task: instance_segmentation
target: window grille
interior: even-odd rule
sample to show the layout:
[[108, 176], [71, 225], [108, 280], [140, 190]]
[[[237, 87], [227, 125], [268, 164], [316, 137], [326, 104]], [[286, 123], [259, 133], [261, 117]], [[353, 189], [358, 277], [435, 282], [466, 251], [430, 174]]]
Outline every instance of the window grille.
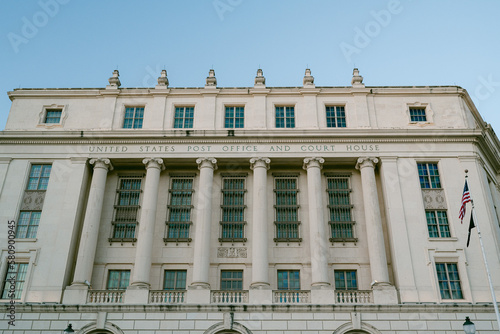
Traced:
[[352, 208], [350, 196], [351, 192], [350, 181], [350, 176], [339, 175], [337, 176], [331, 176], [327, 177], [328, 206], [330, 217], [329, 222], [331, 229], [330, 242], [339, 241], [345, 242], [347, 241], [356, 242], [357, 238], [355, 232], [355, 222], [352, 218]]
[[167, 227], [166, 234], [163, 241], [189, 242], [191, 241], [190, 234], [190, 227], [192, 223], [191, 216], [191, 211], [193, 207], [192, 203], [193, 185], [194, 177], [172, 177], [171, 182], [171, 186], [169, 190], [170, 196], [170, 204], [167, 206], [168, 210]]
[[110, 241], [136, 241], [136, 227], [138, 223], [138, 215], [140, 207], [141, 188], [142, 176], [133, 176], [129, 177], [119, 177], [114, 216], [113, 223], [113, 232]]
[[275, 177], [275, 187], [274, 191], [275, 195], [275, 227], [276, 229], [274, 242], [301, 241], [299, 227], [300, 223], [298, 219], [298, 211], [299, 207], [298, 202], [298, 177], [293, 177], [282, 176], [280, 177]]
[[223, 177], [222, 182], [222, 190], [221, 188], [222, 196], [221, 215], [222, 221], [220, 222], [221, 228], [219, 241], [246, 241], [245, 234], [245, 198], [246, 189], [245, 188], [245, 177]]

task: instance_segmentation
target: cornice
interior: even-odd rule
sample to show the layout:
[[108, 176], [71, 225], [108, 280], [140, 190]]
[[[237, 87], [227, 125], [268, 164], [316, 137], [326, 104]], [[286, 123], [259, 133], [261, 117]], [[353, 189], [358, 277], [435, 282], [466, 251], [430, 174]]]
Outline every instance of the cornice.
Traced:
[[[494, 308], [492, 304], [457, 304], [453, 303], [447, 304], [413, 304], [381, 305], [377, 304], [371, 305], [295, 305], [203, 305], [192, 305], [188, 304], [184, 305], [131, 305], [124, 304], [102, 305], [66, 305], [58, 304], [16, 303], [16, 312], [23, 313], [31, 313], [41, 312], [53, 313], [57, 312], [64, 313], [126, 312], [144, 312], [148, 313], [153, 312], [205, 312], [209, 313], [228, 312], [248, 313], [253, 312], [267, 313], [268, 312], [286, 313], [293, 312], [316, 312], [320, 313], [337, 312], [396, 313], [414, 313], [418, 312], [429, 313], [494, 313]], [[5, 313], [9, 311], [9, 303], [0, 305], [0, 310]]]

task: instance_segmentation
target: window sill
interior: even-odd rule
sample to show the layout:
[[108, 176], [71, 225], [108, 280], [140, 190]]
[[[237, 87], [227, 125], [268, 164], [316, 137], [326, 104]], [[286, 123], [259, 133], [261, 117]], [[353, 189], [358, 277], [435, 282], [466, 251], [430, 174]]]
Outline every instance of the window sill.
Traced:
[[37, 238], [15, 238], [14, 240], [16, 243], [29, 242], [37, 242]]
[[428, 240], [432, 242], [454, 242], [458, 241], [458, 238], [454, 237], [442, 238], [441, 237], [437, 238], [433, 238], [429, 237]]
[[181, 242], [184, 243], [188, 243], [192, 242], [192, 239], [190, 238], [165, 238], [163, 239], [164, 243], [173, 242], [177, 243]]

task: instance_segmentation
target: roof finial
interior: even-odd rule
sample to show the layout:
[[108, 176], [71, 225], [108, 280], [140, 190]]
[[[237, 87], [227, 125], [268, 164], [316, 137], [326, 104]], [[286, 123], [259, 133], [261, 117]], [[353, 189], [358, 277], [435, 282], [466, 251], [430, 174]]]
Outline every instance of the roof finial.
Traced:
[[157, 84], [156, 88], [164, 88], [168, 87], [169, 83], [167, 76], [167, 72], [164, 68], [161, 72], [160, 78], [159, 76], [158, 79], [158, 86]]
[[206, 83], [205, 87], [211, 87], [215, 88], [217, 84], [217, 79], [216, 81], [215, 73], [214, 69], [210, 69], [209, 71], [209, 75], [206, 79]]
[[263, 75], [263, 70], [259, 68], [257, 71], [257, 76], [255, 77], [255, 81], [254, 86], [255, 88], [259, 87], [261, 88], [265, 88], [265, 78]]
[[366, 86], [363, 83], [363, 77], [359, 75], [359, 71], [358, 68], [354, 68], [353, 71], [353, 76], [351, 81], [352, 87], [356, 87], [363, 88]]
[[311, 74], [311, 70], [308, 68], [306, 68], [305, 73], [303, 80], [303, 86], [304, 88], [308, 87], [309, 88], [313, 88], [315, 87], [314, 82], [314, 78]]
[[122, 85], [119, 79], [119, 72], [118, 70], [114, 70], [113, 73], [112, 77], [108, 78], [109, 84], [107, 87], [112, 88], [117, 88]]

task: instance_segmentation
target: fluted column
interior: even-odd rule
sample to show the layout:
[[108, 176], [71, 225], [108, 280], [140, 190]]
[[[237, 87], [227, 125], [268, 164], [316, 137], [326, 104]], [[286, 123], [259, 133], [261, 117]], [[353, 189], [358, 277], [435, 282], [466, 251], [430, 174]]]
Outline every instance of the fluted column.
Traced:
[[269, 265], [268, 258], [268, 223], [267, 208], [268, 204], [267, 193], [267, 172], [271, 160], [268, 158], [259, 157], [250, 159], [250, 166], [253, 171], [253, 219], [252, 224], [253, 228], [252, 247], [252, 279], [251, 288], [256, 289], [267, 289], [270, 287], [268, 270]]
[[327, 235], [325, 225], [323, 199], [324, 190], [321, 184], [321, 170], [324, 159], [320, 157], [304, 158], [303, 168], [307, 170], [308, 192], [309, 216], [310, 238], [311, 264], [312, 281], [311, 284], [312, 287], [321, 287], [330, 286], [328, 275], [328, 248]]
[[196, 162], [200, 171], [200, 181], [198, 194], [198, 202], [197, 219], [195, 226], [194, 256], [193, 267], [193, 279], [192, 286], [198, 288], [209, 289], [210, 244], [212, 216], [213, 177], [215, 168], [217, 170], [217, 160], [214, 158], [198, 158]]
[[152, 261], [151, 259], [152, 255], [154, 228], [155, 226], [160, 172], [164, 169], [163, 160], [158, 158], [147, 158], [142, 161], [146, 167], [146, 176], [138, 228], [137, 243], [133, 275], [131, 286], [132, 288], [147, 289], [150, 287], [150, 273]]
[[373, 285], [382, 284], [389, 284], [389, 279], [382, 223], [375, 176], [375, 166], [378, 162], [378, 158], [366, 157], [357, 159], [356, 169], [359, 169], [361, 173], [363, 198], [369, 255], [372, 280], [376, 283]]
[[101, 158], [90, 160], [90, 164], [94, 164], [94, 170], [91, 183], [86, 210], [82, 231], [80, 239], [80, 244], [77, 257], [73, 283], [72, 286], [87, 286], [86, 281], [90, 283], [93, 267], [97, 244], [105, 188], [108, 171], [114, 169], [109, 159]]

